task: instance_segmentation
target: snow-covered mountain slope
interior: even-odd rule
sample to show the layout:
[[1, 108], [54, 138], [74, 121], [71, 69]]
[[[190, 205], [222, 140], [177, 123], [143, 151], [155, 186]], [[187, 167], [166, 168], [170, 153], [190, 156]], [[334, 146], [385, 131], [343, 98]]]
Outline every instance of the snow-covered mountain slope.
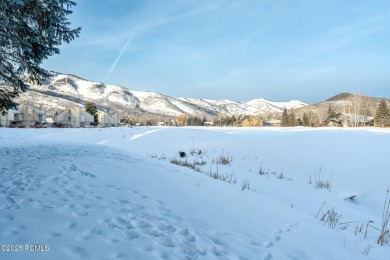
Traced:
[[[20, 251], [0, 251], [0, 259], [264, 259], [387, 259], [390, 254], [389, 244], [382, 246], [376, 244], [379, 233], [375, 228], [380, 227], [384, 202], [389, 183], [386, 148], [390, 145], [389, 131], [385, 129], [351, 129], [267, 128], [248, 129], [228, 128], [122, 128], [99, 129], [18, 129], [0, 128], [0, 246], [12, 246]], [[181, 159], [177, 151], [185, 151], [188, 156], [182, 160], [188, 163], [198, 162], [199, 171], [171, 164], [170, 159]], [[331, 181], [331, 189], [314, 188], [317, 180]], [[209, 176], [210, 172], [233, 177], [222, 181]], [[223, 155], [229, 158], [229, 164], [217, 164], [217, 158]], [[326, 221], [327, 211], [333, 213]], [[353, 200], [347, 198], [356, 195]]]
[[180, 99], [188, 102], [197, 106], [206, 108], [213, 111], [218, 114], [233, 115], [257, 115], [262, 113], [263, 112], [255, 109], [255, 108], [248, 106], [241, 102], [229, 100], [225, 99], [226, 100], [216, 100], [202, 99], [180, 98]]
[[294, 100], [287, 102], [275, 102], [263, 98], [259, 99], [255, 99], [244, 103], [247, 105], [256, 109], [256, 110], [268, 112], [282, 112], [284, 108], [289, 109], [296, 109], [307, 105], [307, 104], [303, 102], [298, 100]]
[[[69, 104], [73, 102], [82, 104], [86, 101], [94, 102], [101, 108], [125, 113], [130, 112], [163, 116], [174, 117], [181, 114], [194, 115], [204, 115], [207, 117], [213, 117], [219, 114], [236, 115], [261, 115], [267, 113], [279, 113], [285, 108], [297, 108], [308, 105], [300, 101], [280, 102], [274, 102], [264, 99], [257, 99], [246, 102], [240, 102], [229, 100], [215, 100], [183, 98], [177, 98], [146, 91], [132, 90], [128, 88], [114, 85], [108, 85], [101, 83], [86, 80], [76, 76], [52, 72], [52, 76], [43, 85], [31, 87], [34, 92], [38, 93], [35, 102], [40, 102], [42, 108], [55, 109], [51, 104], [55, 97], [59, 103]], [[30, 99], [28, 94], [23, 94], [21, 99], [28, 101]]]

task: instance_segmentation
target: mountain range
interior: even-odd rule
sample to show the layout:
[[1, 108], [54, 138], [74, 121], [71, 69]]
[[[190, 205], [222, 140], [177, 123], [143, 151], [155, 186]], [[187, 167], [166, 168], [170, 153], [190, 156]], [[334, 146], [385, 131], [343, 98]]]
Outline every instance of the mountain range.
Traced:
[[274, 102], [263, 98], [255, 99], [245, 102], [241, 102], [229, 100], [191, 99], [193, 98], [174, 97], [147, 91], [133, 90], [122, 86], [112, 85], [87, 80], [74, 75], [51, 72], [51, 76], [41, 85], [31, 85], [30, 90], [20, 95], [18, 102], [31, 103], [38, 106], [49, 115], [54, 114], [61, 111], [70, 105], [75, 104], [84, 105], [87, 101], [95, 103], [98, 109], [123, 114], [143, 115], [165, 117], [175, 117], [181, 114], [192, 115], [203, 115], [210, 118], [220, 115], [260, 115], [273, 114], [282, 112], [284, 108], [291, 109], [299, 108], [308, 105], [298, 100], [294, 100], [287, 102]]

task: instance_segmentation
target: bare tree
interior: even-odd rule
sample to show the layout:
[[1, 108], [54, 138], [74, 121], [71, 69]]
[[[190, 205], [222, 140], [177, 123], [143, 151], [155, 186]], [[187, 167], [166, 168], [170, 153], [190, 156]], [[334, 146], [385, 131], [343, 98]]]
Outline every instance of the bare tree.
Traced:
[[349, 97], [348, 102], [349, 100], [349, 104], [346, 108], [346, 112], [351, 116], [347, 117], [349, 121], [350, 122], [348, 122], [350, 126], [356, 127], [360, 126], [360, 124], [366, 125], [367, 121], [367, 116], [372, 115], [374, 106], [372, 100], [372, 99], [363, 94], [354, 94]]
[[321, 125], [325, 122], [328, 117], [328, 111], [329, 105], [325, 103], [318, 105], [317, 116], [319, 126], [320, 125]]

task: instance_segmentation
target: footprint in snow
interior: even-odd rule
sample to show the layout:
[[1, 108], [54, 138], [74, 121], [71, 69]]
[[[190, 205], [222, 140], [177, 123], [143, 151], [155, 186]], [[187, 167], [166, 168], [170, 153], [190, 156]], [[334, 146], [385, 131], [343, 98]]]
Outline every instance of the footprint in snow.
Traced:
[[281, 236], [283, 232], [283, 230], [279, 228], [280, 229], [276, 229], [274, 232], [274, 234], [275, 240], [276, 242], [281, 240]]
[[64, 228], [70, 230], [68, 229], [73, 229], [76, 225], [76, 223], [74, 222], [67, 222], [64, 224]]
[[157, 238], [157, 240], [162, 246], [169, 247], [175, 247], [175, 243], [174, 242], [170, 236], [161, 236]]
[[268, 252], [266, 253], [264, 253], [263, 256], [263, 260], [271, 260], [272, 258], [272, 254]]
[[148, 228], [152, 227], [149, 223], [138, 219], [134, 219], [136, 220], [132, 220], [131, 223], [135, 226], [139, 228]]
[[139, 237], [139, 235], [136, 231], [132, 230], [130, 231], [124, 231], [123, 233], [123, 237], [127, 240], [131, 240]]
[[275, 244], [271, 241], [267, 241], [263, 243], [263, 247], [268, 248], [275, 246], [273, 245]]
[[74, 257], [76, 259], [84, 259], [88, 258], [89, 255], [87, 251], [81, 247], [77, 246], [74, 246], [69, 249], [68, 248], [68, 253]]
[[89, 241], [87, 240], [95, 239], [95, 237], [99, 236], [103, 236], [103, 232], [99, 229], [93, 228], [94, 229], [85, 230], [80, 233], [81, 234], [76, 237], [77, 240], [84, 240]]
[[[282, 234], [286, 232], [286, 233], [291, 231], [291, 229], [299, 224], [300, 223], [296, 222], [294, 223], [289, 225], [286, 230], [284, 230], [280, 228], [275, 229], [273, 233], [274, 235], [274, 241], [266, 241], [262, 244], [265, 249], [266, 247], [266, 249], [274, 247], [282, 238]], [[268, 252], [265, 252], [263, 255], [263, 259], [265, 260], [269, 260], [272, 259], [272, 254]]]
[[75, 217], [83, 217], [88, 215], [88, 212], [86, 211], [80, 210], [76, 210], [72, 212], [72, 216]]

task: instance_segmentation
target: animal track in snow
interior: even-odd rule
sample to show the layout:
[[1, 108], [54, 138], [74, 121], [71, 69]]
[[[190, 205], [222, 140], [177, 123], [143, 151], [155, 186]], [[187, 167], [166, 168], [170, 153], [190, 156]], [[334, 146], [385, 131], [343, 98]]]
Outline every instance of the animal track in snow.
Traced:
[[266, 251], [262, 254], [263, 260], [268, 260], [272, 259], [272, 254], [266, 250], [269, 249], [270, 249], [277, 245], [277, 243], [281, 241], [283, 237], [283, 234], [290, 232], [292, 229], [293, 228], [298, 225], [298, 222], [293, 222], [295, 223], [291, 224], [285, 229], [278, 228], [273, 231], [273, 240], [266, 241], [262, 244]]
[[282, 229], [278, 229], [274, 231], [275, 240], [276, 242], [281, 240], [281, 235], [283, 234], [283, 230]]
[[268, 248], [273, 247], [274, 246], [274, 242], [270, 241], [266, 241], [263, 243], [263, 247]]

